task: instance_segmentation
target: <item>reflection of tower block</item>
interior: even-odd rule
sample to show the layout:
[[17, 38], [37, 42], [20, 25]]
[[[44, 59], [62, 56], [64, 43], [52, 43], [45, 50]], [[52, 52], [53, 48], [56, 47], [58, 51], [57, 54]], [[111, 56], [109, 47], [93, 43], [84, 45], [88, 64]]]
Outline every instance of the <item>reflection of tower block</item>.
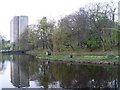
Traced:
[[[28, 65], [27, 67], [28, 64], [26, 63], [29, 63], [22, 58], [23, 57], [15, 56], [11, 56], [11, 80], [12, 84], [16, 87], [29, 87], [29, 78], [28, 74], [29, 76], [28, 71]], [[22, 64], [24, 62], [26, 65], [26, 66]], [[19, 60], [20, 59], [22, 60]]]
[[0, 46], [2, 43], [2, 37], [0, 35]]
[[[0, 35], [0, 50], [2, 50], [2, 37]], [[2, 61], [2, 53], [0, 53], [0, 57]]]
[[120, 26], [120, 0], [118, 3], [118, 22]]

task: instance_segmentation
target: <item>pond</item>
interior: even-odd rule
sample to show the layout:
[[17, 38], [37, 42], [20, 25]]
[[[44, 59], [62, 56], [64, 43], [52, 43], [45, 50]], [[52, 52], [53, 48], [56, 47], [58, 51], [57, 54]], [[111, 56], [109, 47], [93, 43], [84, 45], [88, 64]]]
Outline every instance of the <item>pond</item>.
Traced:
[[51, 88], [60, 88], [64, 89], [69, 88], [90, 88], [88, 89], [97, 88], [101, 88], [99, 89], [106, 88], [114, 88], [115, 90], [119, 90], [120, 88], [120, 81], [119, 76], [120, 72], [120, 68], [119, 66], [105, 65], [95, 65], [91, 64], [85, 65], [77, 63], [72, 63], [56, 61], [38, 60], [33, 56], [27, 55], [2, 55], [0, 58], [0, 90], [3, 88], [46, 88], [44, 89]]

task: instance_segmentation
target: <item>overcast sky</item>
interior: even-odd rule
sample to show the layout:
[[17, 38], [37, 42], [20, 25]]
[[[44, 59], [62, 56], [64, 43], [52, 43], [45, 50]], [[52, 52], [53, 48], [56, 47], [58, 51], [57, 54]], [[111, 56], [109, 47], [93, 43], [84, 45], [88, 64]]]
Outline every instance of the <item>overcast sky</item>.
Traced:
[[19, 15], [17, 16], [23, 15], [27, 15], [29, 18], [29, 24], [33, 24], [37, 22], [37, 20], [43, 18], [41, 17], [45, 16], [49, 18], [53, 18], [58, 19], [63, 16], [68, 14], [73, 13], [79, 9], [81, 7], [87, 4], [97, 2], [107, 2], [105, 1], [109, 2], [112, 1], [117, 2], [120, 0], [0, 0], [0, 33], [8, 39], [10, 38], [10, 21], [14, 16]]

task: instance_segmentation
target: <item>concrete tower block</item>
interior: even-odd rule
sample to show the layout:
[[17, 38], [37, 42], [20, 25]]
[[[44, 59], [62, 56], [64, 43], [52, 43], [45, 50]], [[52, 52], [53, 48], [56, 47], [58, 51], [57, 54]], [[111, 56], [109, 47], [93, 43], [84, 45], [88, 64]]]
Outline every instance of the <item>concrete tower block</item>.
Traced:
[[120, 0], [118, 3], [118, 22], [120, 26]]

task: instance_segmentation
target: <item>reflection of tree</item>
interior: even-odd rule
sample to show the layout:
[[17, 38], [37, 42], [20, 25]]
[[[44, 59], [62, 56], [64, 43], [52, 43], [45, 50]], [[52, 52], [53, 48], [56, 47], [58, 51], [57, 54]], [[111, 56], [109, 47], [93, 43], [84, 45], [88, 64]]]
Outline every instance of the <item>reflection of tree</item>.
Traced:
[[[81, 65], [65, 63], [59, 63], [53, 62], [47, 65], [44, 65], [46, 64], [42, 62], [38, 62], [39, 70], [38, 75], [36, 75], [37, 77], [37, 79], [41, 85], [42, 85], [46, 88], [48, 88], [48, 85], [51, 84], [56, 81], [59, 81], [61, 86], [59, 87], [70, 88], [77, 88], [75, 87], [80, 88], [80, 87], [82, 88], [86, 88], [87, 86], [89, 89], [92, 84], [93, 86], [98, 88], [101, 87], [108, 87], [108, 83], [112, 83], [117, 77], [117, 73], [115, 72], [117, 72], [116, 67], [106, 67], [90, 65]], [[92, 82], [93, 82], [94, 80], [94, 83], [89, 83]]]
[[30, 79], [33, 80], [38, 80], [39, 81], [39, 85], [43, 85], [45, 87], [43, 88], [48, 88], [48, 84], [53, 82], [54, 81], [55, 81], [51, 72], [52, 67], [51, 69], [50, 67], [50, 63], [46, 61], [47, 62], [40, 62], [32, 60], [31, 61], [29, 65], [30, 65]]
[[6, 70], [5, 69], [4, 61], [3, 59], [0, 63], [0, 71]]
[[[115, 82], [114, 82], [116, 79], [116, 86], [118, 85], [119, 81], [120, 80], [117, 80], [118, 75], [117, 72], [117, 67], [113, 66], [106, 66], [88, 65], [83, 65], [67, 63], [51, 62], [50, 63], [46, 61], [39, 61], [31, 60], [29, 66], [30, 64], [29, 71], [31, 80], [38, 80], [39, 82], [40, 87], [41, 85], [45, 87], [43, 88], [49, 88], [49, 85], [53, 85], [54, 84], [58, 81], [60, 84], [59, 89], [60, 87], [67, 88], [90, 88], [94, 87], [98, 88], [102, 87], [103, 88], [108, 87], [106, 88], [110, 87], [114, 88], [115, 87]], [[114, 86], [109, 86], [110, 83], [114, 85]]]
[[38, 81], [41, 82], [42, 85], [46, 88], [48, 88], [49, 83], [53, 83], [51, 82], [55, 80], [54, 79], [51, 73], [50, 63], [47, 61], [45, 62], [39, 63], [39, 67], [40, 66], [42, 67], [38, 69], [40, 70], [39, 74]]
[[38, 66], [38, 62], [34, 59], [32, 60], [30, 60], [29, 65], [29, 70], [30, 80], [35, 80], [37, 76], [37, 74], [39, 71]]
[[0, 71], [4, 71], [6, 68], [5, 64], [5, 60], [9, 60], [9, 55], [6, 55], [0, 54]]
[[61, 86], [67, 88], [69, 88], [78, 87], [78, 88], [82, 86], [82, 87], [86, 87], [85, 84], [86, 86], [86, 82], [84, 82], [89, 80], [89, 76], [88, 78], [87, 76], [82, 68], [82, 67], [74, 65], [75, 64], [68, 64], [64, 63], [58, 64], [60, 63], [54, 63], [55, 65], [56, 66], [52, 69], [55, 71], [52, 71], [56, 73], [55, 74], [54, 76], [57, 76], [55, 78], [61, 81]]
[[[90, 82], [94, 81], [94, 86], [98, 88], [100, 87], [104, 87], [104, 88], [108, 87], [108, 83], [110, 82], [110, 83], [117, 78], [117, 68], [115, 67], [110, 66], [112, 67], [103, 67], [90, 65], [88, 66], [86, 66], [86, 67], [88, 71], [87, 70], [88, 73], [86, 74], [91, 75], [89, 77], [91, 78]], [[112, 87], [113, 89], [113, 86]]]

